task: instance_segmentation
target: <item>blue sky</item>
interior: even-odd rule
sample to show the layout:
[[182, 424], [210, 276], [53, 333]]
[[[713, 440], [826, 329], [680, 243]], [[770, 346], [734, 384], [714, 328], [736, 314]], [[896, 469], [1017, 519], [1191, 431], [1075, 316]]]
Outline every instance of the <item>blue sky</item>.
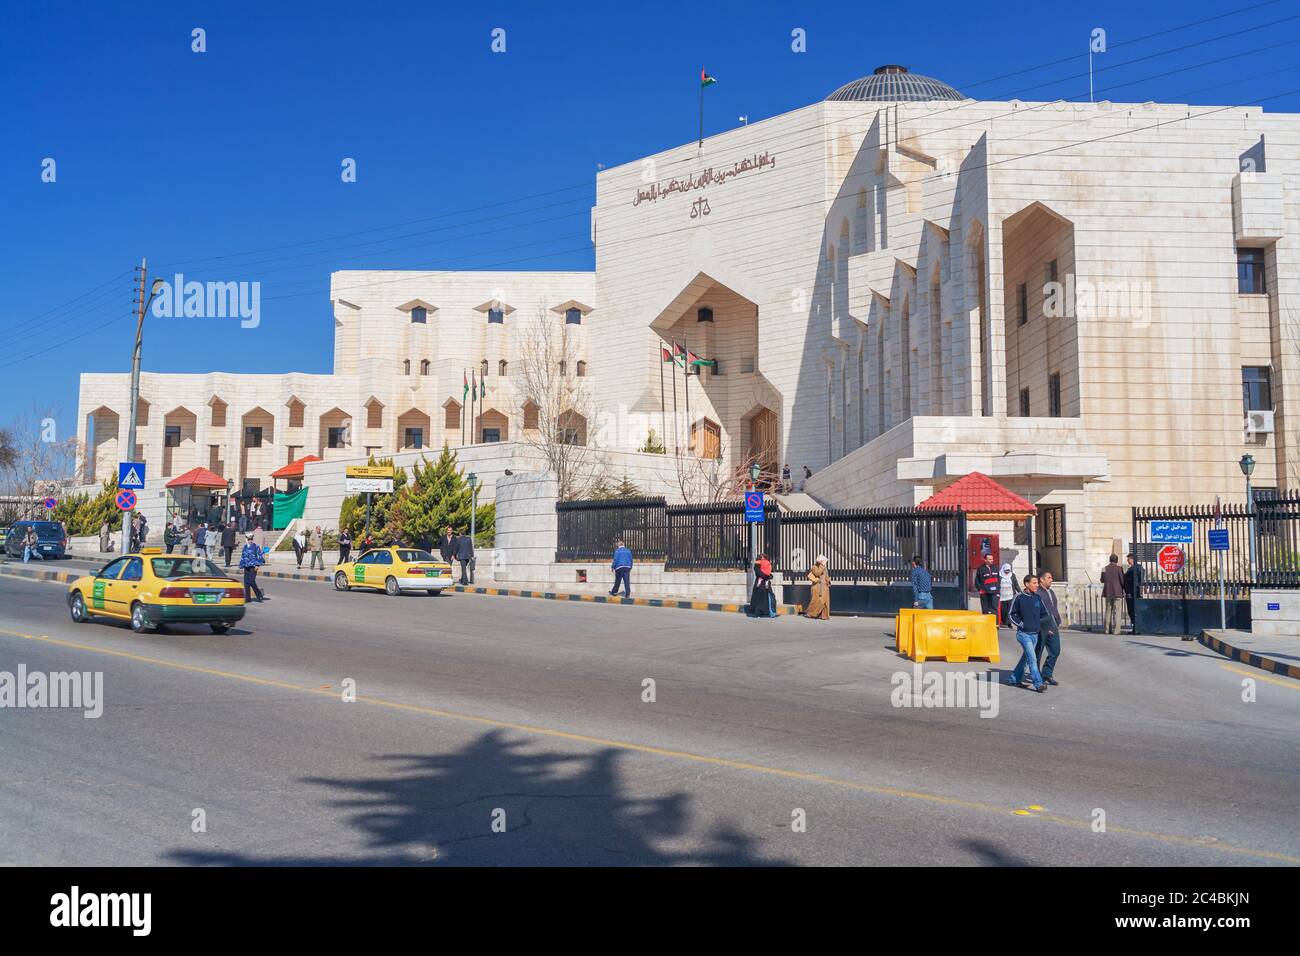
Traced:
[[[143, 254], [168, 277], [178, 269], [194, 280], [261, 281], [262, 324], [245, 330], [232, 320], [147, 320], [143, 367], [149, 371], [328, 372], [333, 347], [328, 274], [337, 268], [591, 268], [588, 219], [597, 164], [613, 165], [695, 139], [701, 65], [720, 81], [707, 92], [706, 134], [813, 103], [840, 85], [891, 61], [938, 77], [979, 98], [1087, 99], [1087, 45], [1091, 29], [1104, 27], [1110, 51], [1096, 60], [1098, 98], [1227, 104], [1263, 102], [1268, 110], [1300, 112], [1300, 86], [1300, 2], [1254, 5], [1250, 0], [1052, 4], [729, 2], [439, 4], [390, 0], [381, 3], [83, 2], [10, 5], [0, 39], [0, 276], [5, 292], [0, 309], [0, 426], [39, 407], [55, 409], [62, 435], [74, 431], [79, 372], [129, 370], [132, 335], [130, 271]], [[1142, 37], [1251, 6], [1252, 10], [1148, 39]], [[357, 159], [357, 183], [340, 182], [342, 158]], [[193, 28], [206, 29], [207, 53], [191, 52]], [[806, 30], [807, 53], [792, 52], [791, 31]], [[491, 52], [492, 29], [505, 29], [506, 53]], [[40, 181], [45, 157], [57, 161], [55, 183]], [[1009, 76], [1068, 56], [1055, 66]]]

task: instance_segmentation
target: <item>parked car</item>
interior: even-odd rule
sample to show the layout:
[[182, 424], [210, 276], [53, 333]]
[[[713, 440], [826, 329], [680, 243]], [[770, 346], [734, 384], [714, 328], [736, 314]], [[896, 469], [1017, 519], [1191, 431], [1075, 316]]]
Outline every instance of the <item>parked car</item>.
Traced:
[[60, 559], [67, 556], [68, 537], [62, 522], [24, 520], [13, 523], [4, 539], [4, 550], [9, 556], [21, 559], [23, 552], [23, 541], [28, 527], [35, 528], [38, 542], [37, 551], [42, 559]]
[[423, 590], [435, 596], [453, 584], [451, 566], [422, 549], [402, 547], [385, 547], [366, 551], [355, 560], [337, 565], [334, 583], [336, 590], [343, 591], [358, 588], [384, 591], [390, 595], [397, 595], [406, 590]]

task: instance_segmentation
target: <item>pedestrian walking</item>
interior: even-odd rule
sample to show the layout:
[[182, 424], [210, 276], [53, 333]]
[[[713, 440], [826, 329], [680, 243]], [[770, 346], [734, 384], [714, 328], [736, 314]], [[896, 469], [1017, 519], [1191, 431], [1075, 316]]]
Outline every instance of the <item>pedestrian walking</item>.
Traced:
[[295, 534], [292, 539], [292, 544], [295, 555], [298, 570], [302, 569], [303, 558], [307, 545], [307, 535], [305, 530], [301, 528]]
[[1040, 577], [1039, 596], [1047, 612], [1040, 628], [1036, 649], [1036, 656], [1039, 662], [1041, 675], [1045, 683], [1056, 687], [1059, 683], [1053, 676], [1056, 663], [1061, 653], [1060, 630], [1062, 621], [1056, 595], [1052, 590], [1053, 576], [1050, 571], [1044, 571]]
[[101, 525], [99, 533], [99, 549], [102, 553], [110, 551], [111, 539], [109, 523], [105, 520]]
[[343, 563], [349, 561], [352, 544], [352, 539], [350, 531], [345, 528], [340, 531], [339, 540], [339, 563]]
[[1125, 595], [1123, 572], [1120, 568], [1118, 555], [1111, 554], [1107, 565], [1101, 573], [1102, 593], [1105, 604], [1104, 633], [1118, 635], [1120, 631], [1120, 608]]
[[23, 563], [28, 563], [33, 556], [38, 560], [43, 560], [38, 549], [38, 537], [33, 525], [28, 525], [23, 536]]
[[456, 547], [455, 556], [460, 565], [461, 574], [460, 585], [469, 585], [473, 583], [473, 569], [474, 543], [468, 533], [462, 533], [456, 539]]
[[224, 555], [224, 567], [229, 568], [231, 564], [233, 552], [237, 540], [236, 536], [237, 532], [234, 526], [230, 524], [226, 524], [221, 527], [220, 540]]
[[771, 561], [766, 554], [759, 554], [754, 566], [755, 579], [750, 601], [746, 611], [749, 617], [766, 618], [776, 618], [775, 598], [772, 586], [773, 578]]
[[1009, 610], [1009, 621], [1016, 631], [1016, 638], [1022, 649], [1021, 657], [1006, 684], [1021, 687], [1027, 667], [1035, 691], [1041, 693], [1045, 691], [1045, 686], [1037, 661], [1037, 643], [1039, 631], [1048, 612], [1038, 594], [1039, 582], [1037, 575], [1029, 574], [1024, 579], [1024, 590], [1013, 600]]
[[1000, 570], [999, 581], [999, 587], [1000, 611], [999, 622], [1004, 624], [1007, 620], [1007, 614], [1012, 600], [1021, 590], [1020, 584], [1014, 572], [1010, 563], [1003, 563]]
[[1001, 591], [1001, 577], [991, 552], [987, 552], [981, 565], [974, 570], [972, 577], [972, 588], [980, 595], [981, 613], [997, 616], [999, 612], [999, 599]]
[[138, 546], [141, 548], [145, 547], [148, 539], [149, 531], [147, 518], [142, 513], [139, 517], [138, 540]]
[[1142, 566], [1138, 564], [1133, 553], [1129, 553], [1126, 558], [1128, 566], [1124, 573], [1123, 583], [1124, 587], [1126, 608], [1131, 627], [1131, 633], [1137, 634], [1135, 609], [1136, 599], [1140, 598], [1144, 572]]
[[620, 539], [616, 544], [611, 565], [614, 575], [614, 583], [610, 593], [611, 597], [617, 594], [621, 582], [624, 589], [624, 598], [630, 598], [630, 575], [633, 565], [633, 558], [632, 551]]
[[912, 559], [911, 582], [914, 600], [913, 607], [922, 609], [933, 610], [932, 577], [924, 566], [922, 556], [914, 555]]
[[183, 526], [180, 530], [176, 545], [178, 554], [187, 555], [191, 554], [193, 542], [193, 534], [187, 526]]
[[195, 555], [206, 558], [208, 554], [207, 549], [207, 536], [208, 534], [206, 524], [201, 523], [195, 533]]
[[246, 542], [242, 549], [239, 564], [243, 572], [243, 578], [246, 591], [249, 597], [256, 593], [255, 600], [260, 603], [264, 600], [264, 595], [257, 583], [257, 568], [266, 563], [265, 557], [261, 549], [255, 542], [252, 534], [247, 534]]
[[312, 532], [309, 539], [309, 545], [311, 553], [310, 569], [316, 569], [318, 565], [320, 570], [325, 570], [323, 558], [323, 534], [320, 526], [316, 526]]
[[784, 463], [781, 474], [782, 484], [782, 493], [789, 494], [792, 489], [791, 469], [789, 463]]
[[818, 555], [813, 567], [808, 573], [807, 578], [811, 583], [811, 588], [809, 605], [805, 612], [805, 617], [828, 620], [829, 616], [830, 590], [829, 585], [829, 572], [827, 566], [827, 558], [823, 555]]

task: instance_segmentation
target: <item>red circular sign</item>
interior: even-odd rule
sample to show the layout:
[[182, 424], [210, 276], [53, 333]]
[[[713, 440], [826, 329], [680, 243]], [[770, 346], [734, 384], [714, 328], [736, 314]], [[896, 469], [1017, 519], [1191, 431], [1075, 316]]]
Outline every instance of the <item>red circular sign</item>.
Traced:
[[115, 499], [116, 506], [121, 510], [126, 511], [130, 511], [135, 507], [137, 499], [135, 493], [130, 490], [120, 490]]
[[1177, 573], [1183, 569], [1185, 562], [1185, 554], [1181, 548], [1173, 545], [1165, 545], [1158, 553], [1158, 563], [1161, 569], [1168, 573]]

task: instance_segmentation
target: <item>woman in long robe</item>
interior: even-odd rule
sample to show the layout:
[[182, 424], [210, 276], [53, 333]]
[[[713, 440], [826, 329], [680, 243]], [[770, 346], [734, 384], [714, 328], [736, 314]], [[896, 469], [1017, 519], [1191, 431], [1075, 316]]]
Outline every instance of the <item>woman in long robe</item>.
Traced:
[[829, 616], [829, 602], [830, 598], [829, 581], [829, 573], [827, 567], [827, 560], [825, 556], [819, 555], [813, 567], [808, 573], [807, 577], [811, 584], [811, 592], [809, 605], [805, 612], [805, 617], [827, 620]]

